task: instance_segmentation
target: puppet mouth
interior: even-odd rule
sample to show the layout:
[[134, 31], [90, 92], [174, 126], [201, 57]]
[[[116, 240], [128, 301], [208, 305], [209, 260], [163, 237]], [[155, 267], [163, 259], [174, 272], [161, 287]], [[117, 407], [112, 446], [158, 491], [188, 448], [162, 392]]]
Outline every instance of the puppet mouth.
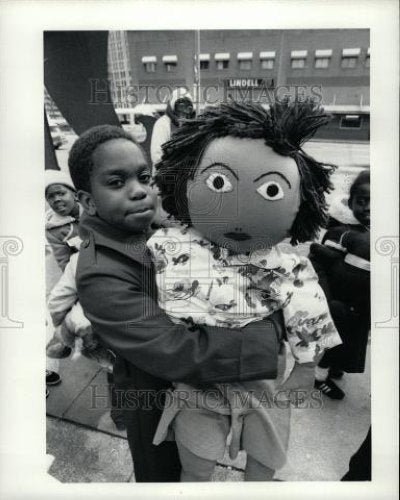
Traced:
[[238, 232], [231, 232], [223, 234], [225, 237], [236, 241], [245, 241], [251, 239], [251, 236], [246, 233]]

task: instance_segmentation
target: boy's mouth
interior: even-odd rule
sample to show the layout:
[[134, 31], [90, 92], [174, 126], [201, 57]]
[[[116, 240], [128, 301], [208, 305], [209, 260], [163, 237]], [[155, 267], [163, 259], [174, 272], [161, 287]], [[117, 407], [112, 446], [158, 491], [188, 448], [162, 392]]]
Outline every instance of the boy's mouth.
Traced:
[[145, 214], [149, 212], [154, 210], [154, 207], [152, 206], [143, 206], [133, 209], [129, 210], [127, 213], [127, 215], [136, 215]]

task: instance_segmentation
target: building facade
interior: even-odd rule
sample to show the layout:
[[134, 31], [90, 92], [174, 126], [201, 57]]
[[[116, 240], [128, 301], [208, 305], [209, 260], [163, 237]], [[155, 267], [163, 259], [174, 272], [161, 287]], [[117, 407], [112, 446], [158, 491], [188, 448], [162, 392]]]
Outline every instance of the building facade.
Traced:
[[113, 75], [112, 85], [115, 106], [130, 108], [143, 103], [156, 104], [165, 103], [173, 88], [184, 86], [190, 90], [200, 107], [230, 98], [251, 100], [267, 104], [277, 96], [309, 95], [320, 101], [334, 117], [330, 126], [320, 133], [346, 138], [348, 134], [355, 140], [369, 139], [369, 120], [370, 46], [368, 29], [327, 29], [323, 30], [262, 30], [140, 31], [114, 32], [110, 34], [109, 68]]

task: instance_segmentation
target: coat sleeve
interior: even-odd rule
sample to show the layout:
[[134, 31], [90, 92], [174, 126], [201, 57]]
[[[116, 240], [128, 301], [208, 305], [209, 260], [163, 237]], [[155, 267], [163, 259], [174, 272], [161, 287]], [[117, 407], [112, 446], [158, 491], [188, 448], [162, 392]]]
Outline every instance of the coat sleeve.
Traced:
[[74, 270], [71, 261], [66, 266], [63, 273], [58, 281], [51, 291], [48, 301], [48, 307], [53, 323], [55, 327], [59, 326], [64, 320], [67, 314], [72, 308], [78, 299]]
[[157, 164], [161, 159], [162, 155], [162, 145], [169, 141], [171, 133], [168, 121], [162, 118], [161, 118], [156, 121], [152, 132], [151, 145], [151, 159], [153, 166]]
[[65, 268], [70, 259], [71, 255], [75, 252], [66, 242], [61, 241], [55, 236], [51, 232], [47, 232], [46, 237], [48, 242], [51, 246], [53, 251], [54, 256], [58, 264], [63, 272]]
[[78, 282], [78, 291], [81, 304], [97, 335], [116, 353], [139, 368], [157, 377], [167, 380], [200, 383], [225, 382], [269, 378], [275, 378], [271, 373], [276, 369], [270, 367], [267, 360], [277, 356], [277, 348], [276, 335], [281, 336], [283, 321], [279, 314], [268, 320], [253, 323], [241, 330], [207, 327], [189, 327], [183, 324], [174, 324], [158, 306], [156, 301], [143, 293], [140, 279], [123, 273], [107, 272], [107, 265], [94, 265], [80, 274]]

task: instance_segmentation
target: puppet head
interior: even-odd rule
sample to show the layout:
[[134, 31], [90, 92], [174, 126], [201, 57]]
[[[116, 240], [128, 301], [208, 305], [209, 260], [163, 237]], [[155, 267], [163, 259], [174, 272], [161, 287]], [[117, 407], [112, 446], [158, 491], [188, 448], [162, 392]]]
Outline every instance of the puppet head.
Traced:
[[164, 152], [162, 160], [157, 166], [156, 182], [160, 189], [165, 210], [180, 221], [193, 227], [218, 246], [228, 247], [235, 253], [244, 253], [272, 246], [289, 236], [293, 244], [313, 239], [327, 220], [327, 207], [324, 194], [332, 188], [329, 178], [334, 167], [316, 161], [302, 150], [302, 145], [311, 138], [318, 128], [330, 120], [312, 101], [294, 102], [285, 101], [271, 105], [268, 110], [257, 104], [234, 102], [208, 108], [198, 117], [185, 123], [163, 148]]

